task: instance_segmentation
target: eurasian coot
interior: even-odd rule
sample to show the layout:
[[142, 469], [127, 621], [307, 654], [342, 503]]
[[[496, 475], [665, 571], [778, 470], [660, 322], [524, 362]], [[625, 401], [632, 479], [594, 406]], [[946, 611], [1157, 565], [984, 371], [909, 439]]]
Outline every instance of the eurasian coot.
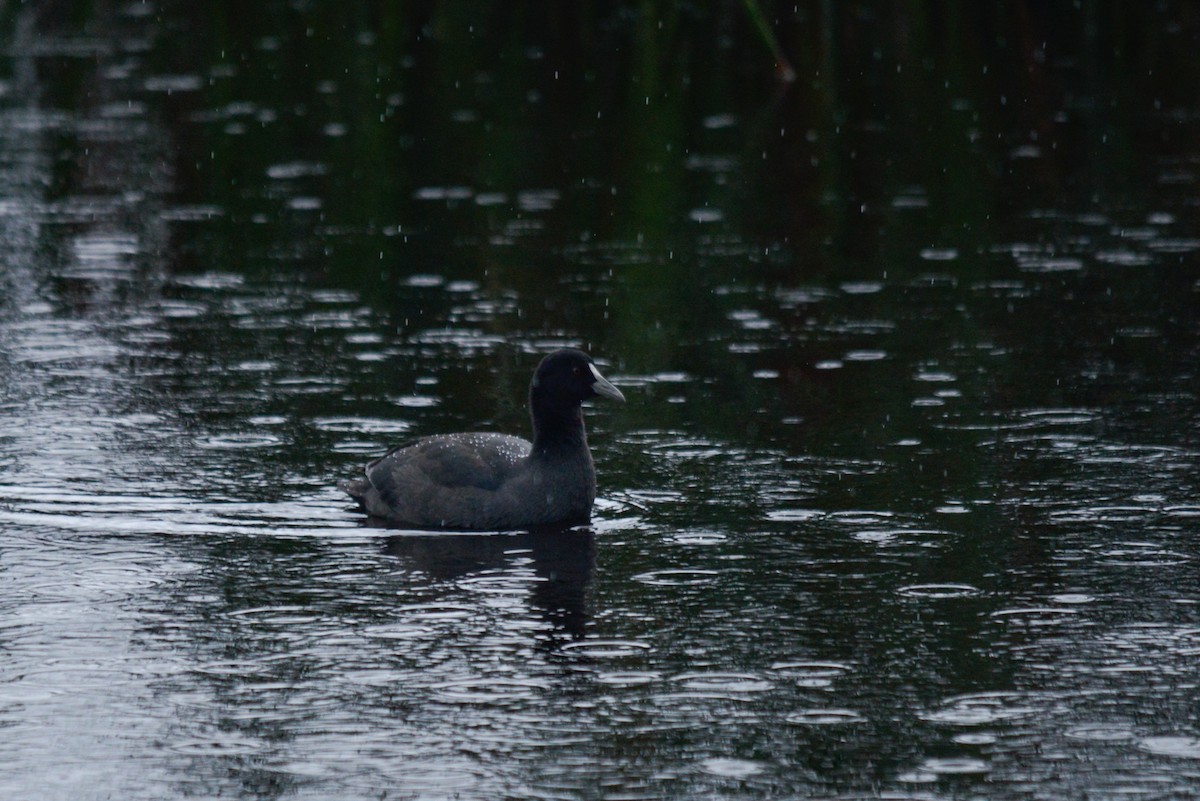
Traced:
[[534, 442], [503, 434], [474, 432], [429, 436], [399, 446], [367, 464], [364, 478], [342, 482], [340, 486], [360, 503], [369, 515], [412, 528], [486, 531], [519, 529], [554, 524], [571, 525], [588, 522], [596, 493], [595, 469], [587, 443], [581, 402], [597, 395], [624, 402], [623, 394], [600, 374], [591, 357], [577, 349], [561, 349], [544, 357], [530, 382], [529, 402]]

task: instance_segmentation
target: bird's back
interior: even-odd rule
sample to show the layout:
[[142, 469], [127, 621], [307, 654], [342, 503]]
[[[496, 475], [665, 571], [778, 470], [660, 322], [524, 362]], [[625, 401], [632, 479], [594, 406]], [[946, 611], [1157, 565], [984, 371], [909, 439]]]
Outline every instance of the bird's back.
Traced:
[[492, 433], [471, 432], [426, 437], [398, 446], [366, 466], [366, 479], [348, 483], [345, 488], [360, 502], [369, 514], [420, 527], [455, 528], [488, 528], [500, 512], [507, 485], [522, 472], [531, 447], [528, 441], [514, 436]]

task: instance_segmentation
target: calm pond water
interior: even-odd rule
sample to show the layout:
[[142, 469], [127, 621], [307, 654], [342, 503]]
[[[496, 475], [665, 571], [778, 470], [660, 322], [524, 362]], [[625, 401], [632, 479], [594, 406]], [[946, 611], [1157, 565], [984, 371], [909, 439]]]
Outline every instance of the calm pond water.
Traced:
[[[784, 87], [742, 3], [704, 11], [659, 2], [592, 12], [444, 2], [396, 12], [273, 2], [256, 6], [137, 2], [68, 8], [65, 3], [5, 4], [0, 81], [0, 798], [26, 799], [299, 798], [307, 799], [1184, 798], [1200, 794], [1200, 219], [1200, 21], [1187, 3], [1092, 3], [1085, 9], [952, 10], [933, 3], [761, 5], [798, 77]], [[592, 526], [554, 534], [434, 535], [369, 527], [334, 486], [390, 444], [411, 436], [469, 428], [525, 433], [524, 390], [540, 354], [563, 343], [587, 347], [630, 400], [588, 410], [601, 490]]]

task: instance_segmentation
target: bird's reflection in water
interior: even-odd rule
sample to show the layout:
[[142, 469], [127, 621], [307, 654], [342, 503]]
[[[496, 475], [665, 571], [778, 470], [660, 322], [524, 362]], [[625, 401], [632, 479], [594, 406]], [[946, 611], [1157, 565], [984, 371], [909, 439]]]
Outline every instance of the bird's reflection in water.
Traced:
[[583, 638], [588, 621], [586, 593], [596, 568], [595, 534], [590, 528], [557, 528], [533, 530], [514, 534], [481, 534], [407, 533], [386, 539], [386, 551], [436, 580], [452, 580], [473, 574], [497, 570], [526, 570], [530, 562], [538, 580], [532, 583], [531, 602], [559, 636], [551, 637], [551, 643]]

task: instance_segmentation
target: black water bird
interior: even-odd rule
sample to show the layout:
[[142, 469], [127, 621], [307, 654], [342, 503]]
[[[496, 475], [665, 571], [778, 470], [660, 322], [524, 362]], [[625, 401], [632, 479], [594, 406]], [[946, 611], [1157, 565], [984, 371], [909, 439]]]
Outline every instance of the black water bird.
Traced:
[[357, 500], [368, 515], [386, 520], [390, 524], [422, 529], [501, 531], [552, 525], [574, 525], [588, 522], [596, 493], [595, 469], [586, 438], [581, 402], [599, 396], [624, 402], [623, 394], [600, 374], [591, 357], [577, 349], [561, 349], [548, 354], [539, 364], [530, 383], [529, 402], [534, 442], [505, 434], [476, 432], [429, 436], [399, 445], [366, 465], [364, 478], [340, 482], [340, 487]]

